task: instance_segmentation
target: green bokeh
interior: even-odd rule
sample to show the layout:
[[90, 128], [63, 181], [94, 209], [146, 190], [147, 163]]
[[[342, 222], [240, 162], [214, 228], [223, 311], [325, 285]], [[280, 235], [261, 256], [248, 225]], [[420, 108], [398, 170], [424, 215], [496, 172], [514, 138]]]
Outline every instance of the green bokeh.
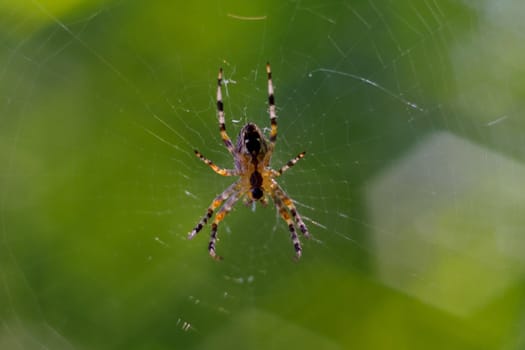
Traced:
[[[523, 62], [525, 51], [521, 44], [523, 6], [519, 2], [415, 1], [200, 2], [156, 1], [2, 2], [0, 9], [0, 349], [206, 349], [210, 348], [287, 349], [523, 349], [525, 273], [522, 231], [525, 206], [524, 176]], [[221, 144], [215, 114], [215, 78], [220, 65], [228, 81], [224, 91], [228, 128], [233, 138], [246, 120], [267, 126], [265, 62], [272, 62], [279, 118], [279, 137], [273, 165], [278, 166], [305, 149], [308, 156], [279, 180], [299, 204], [316, 239], [304, 243], [304, 257], [296, 264], [284, 223], [277, 219], [272, 205], [252, 211], [239, 204], [220, 226], [219, 253], [227, 258], [217, 264], [206, 253], [208, 227], [191, 242], [185, 238], [209, 204], [232, 180], [215, 175], [192, 154], [196, 148], [220, 165], [230, 166], [231, 160]]]

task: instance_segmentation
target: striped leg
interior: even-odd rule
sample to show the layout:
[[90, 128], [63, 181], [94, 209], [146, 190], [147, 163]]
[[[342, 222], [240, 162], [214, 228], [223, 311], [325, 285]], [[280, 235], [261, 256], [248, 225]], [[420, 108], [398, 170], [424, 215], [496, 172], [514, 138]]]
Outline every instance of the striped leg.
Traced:
[[214, 164], [211, 160], [207, 159], [204, 155], [197, 150], [194, 150], [195, 154], [199, 158], [213, 170], [218, 174], [224, 176], [233, 176], [237, 175], [237, 171], [235, 170], [222, 168]]
[[196, 234], [200, 232], [203, 227], [208, 221], [212, 216], [215, 209], [221, 205], [224, 200], [225, 200], [238, 190], [238, 186], [239, 186], [238, 182], [235, 182], [215, 198], [208, 208], [206, 213], [192, 231], [188, 235], [188, 239], [192, 239]]
[[302, 254], [302, 248], [298, 237], [295, 228], [294, 224], [290, 216], [290, 214], [283, 205], [280, 194], [277, 191], [272, 197], [275, 205], [278, 209], [280, 215], [285, 222], [288, 226], [290, 232], [290, 236], [295, 250], [296, 260], [300, 258]]
[[286, 171], [296, 164], [300, 159], [304, 158], [306, 152], [304, 151], [303, 151], [294, 158], [289, 161], [285, 165], [275, 172], [275, 176], [277, 177], [281, 175]]
[[218, 226], [219, 224], [231, 210], [234, 204], [238, 201], [242, 194], [242, 193], [238, 192], [234, 192], [228, 199], [217, 213], [211, 226], [211, 232], [209, 244], [208, 249], [210, 256], [216, 260], [222, 260], [222, 257], [216, 254], [216, 250], [217, 232]]
[[298, 226], [305, 238], [310, 238], [310, 235], [308, 229], [305, 224], [297, 210], [292, 200], [284, 191], [279, 185], [275, 185], [278, 187], [275, 190], [275, 195], [279, 197], [290, 212]]
[[273, 85], [272, 80], [272, 75], [270, 65], [271, 64], [267, 63], [266, 68], [268, 80], [268, 99], [270, 119], [271, 127], [270, 138], [270, 142], [273, 148], [276, 141], [277, 135], [277, 120], [275, 102]]
[[222, 68], [220, 68], [218, 74], [217, 99], [217, 110], [219, 121], [220, 131], [221, 137], [225, 145], [229, 152], [233, 155], [234, 153], [234, 147], [231, 140], [226, 131], [225, 121], [224, 108], [222, 97], [222, 93], [221, 88], [222, 84], [223, 74]]

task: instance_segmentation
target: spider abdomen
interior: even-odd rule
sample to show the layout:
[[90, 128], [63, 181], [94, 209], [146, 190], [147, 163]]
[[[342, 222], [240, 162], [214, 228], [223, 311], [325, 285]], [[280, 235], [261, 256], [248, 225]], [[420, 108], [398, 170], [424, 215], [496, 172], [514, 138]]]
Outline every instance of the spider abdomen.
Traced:
[[263, 192], [261, 188], [259, 187], [255, 188], [253, 188], [251, 192], [252, 194], [253, 199], [258, 200], [262, 198], [263, 196]]
[[261, 174], [256, 170], [250, 175], [250, 181], [252, 197], [256, 200], [260, 199], [263, 195], [262, 185], [263, 183], [263, 178]]

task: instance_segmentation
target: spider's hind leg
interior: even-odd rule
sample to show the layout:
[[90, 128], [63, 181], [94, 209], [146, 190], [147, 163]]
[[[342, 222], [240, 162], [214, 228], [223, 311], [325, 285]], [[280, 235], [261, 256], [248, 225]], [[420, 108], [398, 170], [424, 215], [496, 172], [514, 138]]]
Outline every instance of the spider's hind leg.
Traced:
[[300, 258], [302, 254], [302, 249], [301, 244], [299, 239], [293, 222], [291, 218], [290, 214], [283, 205], [280, 195], [276, 193], [273, 197], [273, 201], [277, 208], [281, 217], [287, 224], [290, 232], [290, 236], [295, 250], [296, 255], [296, 259]]
[[196, 234], [200, 232], [203, 227], [208, 221], [212, 216], [214, 211], [222, 204], [224, 200], [228, 199], [238, 188], [238, 182], [235, 182], [215, 198], [207, 209], [206, 213], [199, 222], [194, 228], [188, 235], [188, 239], [192, 239]]
[[284, 191], [278, 184], [274, 194], [279, 197], [290, 212], [295, 221], [302, 233], [304, 237], [308, 239], [310, 238], [310, 234], [306, 225], [303, 220], [301, 216], [298, 212], [292, 200]]
[[222, 257], [216, 254], [216, 241], [218, 240], [217, 233], [218, 226], [219, 224], [231, 210], [234, 204], [240, 199], [241, 193], [239, 192], [234, 192], [228, 199], [217, 213], [215, 216], [214, 220], [211, 225], [211, 229], [210, 240], [208, 245], [208, 249], [210, 256], [216, 260], [222, 260]]

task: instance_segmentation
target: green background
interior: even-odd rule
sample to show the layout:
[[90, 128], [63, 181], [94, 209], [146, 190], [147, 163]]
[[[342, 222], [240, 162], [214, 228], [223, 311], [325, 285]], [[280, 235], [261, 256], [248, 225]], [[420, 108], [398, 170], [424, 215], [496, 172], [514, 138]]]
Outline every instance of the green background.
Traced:
[[[231, 1], [33, 1], [0, 1], [0, 349], [292, 349], [524, 349], [525, 341], [524, 175], [525, 147], [523, 41], [525, 6], [521, 1], [279, 1], [261, 2]], [[229, 133], [233, 139], [248, 120], [268, 128], [264, 66], [268, 60], [272, 65], [279, 119], [279, 133], [273, 165], [276, 169], [304, 149], [308, 156], [278, 180], [296, 202], [315, 239], [303, 242], [303, 258], [295, 263], [287, 229], [271, 205], [250, 210], [240, 202], [220, 226], [217, 250], [226, 260], [217, 263], [207, 256], [208, 226], [192, 242], [185, 239], [213, 198], [234, 180], [216, 175], [192, 154], [195, 148], [224, 168], [233, 164], [220, 139], [215, 111], [215, 86], [218, 67], [224, 68], [226, 82], [224, 98]]]

